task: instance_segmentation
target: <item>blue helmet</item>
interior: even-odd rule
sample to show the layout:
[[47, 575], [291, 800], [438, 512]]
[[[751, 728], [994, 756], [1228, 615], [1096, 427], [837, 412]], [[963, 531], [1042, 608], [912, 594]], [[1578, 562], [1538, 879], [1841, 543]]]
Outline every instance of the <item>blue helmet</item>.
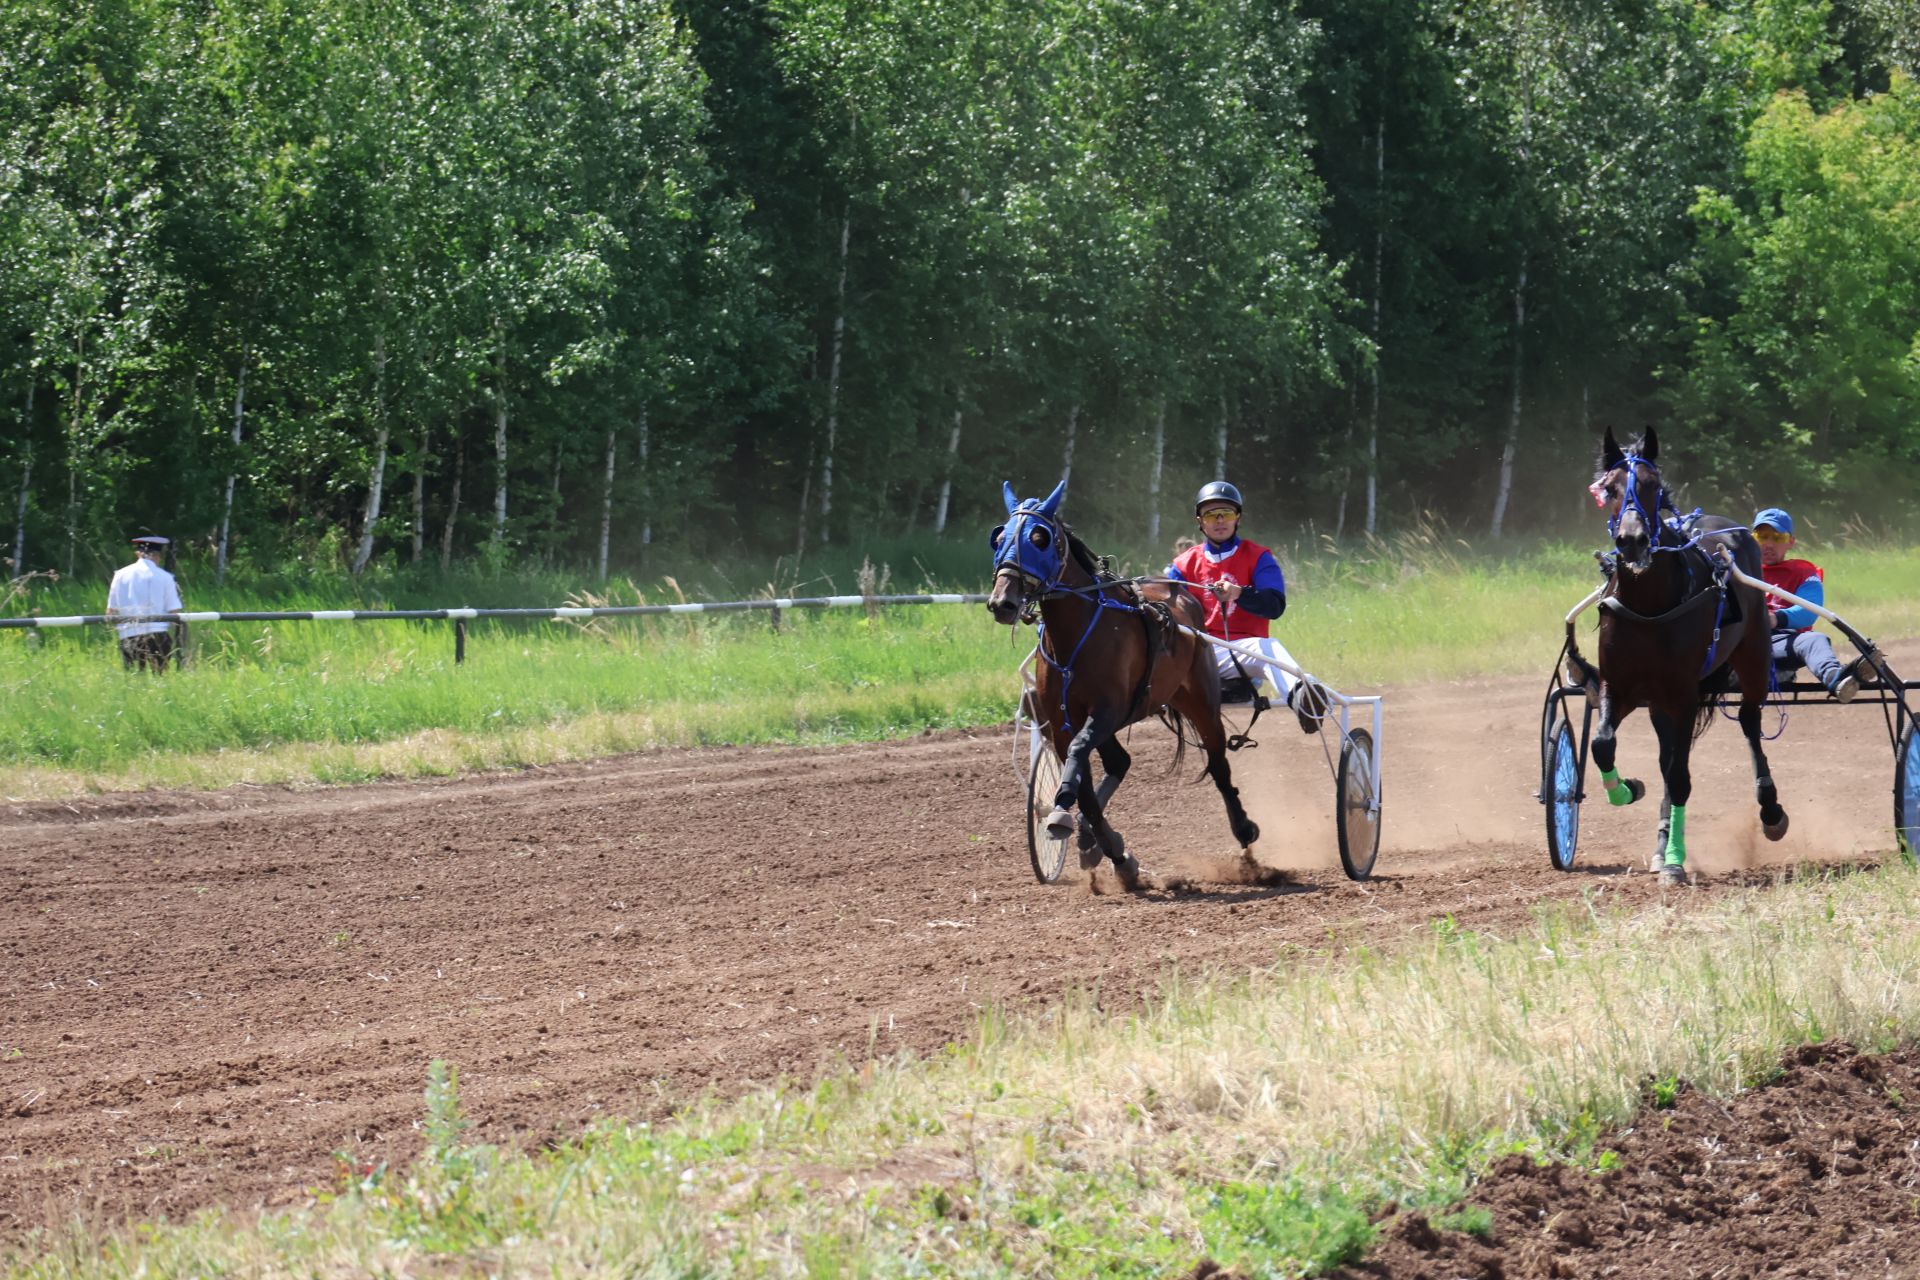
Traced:
[[1232, 484], [1223, 480], [1217, 480], [1207, 484], [1200, 489], [1196, 497], [1194, 508], [1196, 516], [1207, 506], [1220, 503], [1231, 505], [1238, 512], [1243, 512], [1243, 502], [1241, 492]]

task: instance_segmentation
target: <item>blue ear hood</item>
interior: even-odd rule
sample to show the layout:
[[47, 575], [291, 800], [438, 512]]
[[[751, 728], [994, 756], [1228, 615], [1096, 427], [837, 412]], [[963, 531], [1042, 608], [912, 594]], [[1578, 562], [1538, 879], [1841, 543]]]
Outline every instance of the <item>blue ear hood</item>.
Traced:
[[[1056, 514], [1064, 496], [1067, 482], [1063, 479], [1045, 500], [1039, 504], [1038, 510], [1043, 514], [1050, 517]], [[1007, 513], [1012, 514], [1023, 505], [1019, 500], [1009, 481], [1003, 481], [1003, 499]]]

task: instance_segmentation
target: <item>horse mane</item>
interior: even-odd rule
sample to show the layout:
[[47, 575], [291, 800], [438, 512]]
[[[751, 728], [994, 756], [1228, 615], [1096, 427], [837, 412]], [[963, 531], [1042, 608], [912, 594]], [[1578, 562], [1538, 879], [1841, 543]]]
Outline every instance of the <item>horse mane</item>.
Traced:
[[1067, 526], [1063, 523], [1062, 528], [1067, 540], [1069, 553], [1075, 561], [1095, 582], [1112, 575], [1103, 573], [1099, 566], [1098, 559], [1086, 544]]

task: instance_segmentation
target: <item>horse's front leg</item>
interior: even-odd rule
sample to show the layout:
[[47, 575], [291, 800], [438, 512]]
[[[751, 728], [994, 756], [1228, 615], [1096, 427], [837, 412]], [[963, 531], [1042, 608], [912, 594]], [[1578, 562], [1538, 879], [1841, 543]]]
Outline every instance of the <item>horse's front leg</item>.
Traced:
[[1046, 830], [1049, 837], [1056, 840], [1064, 840], [1074, 833], [1074, 821], [1070, 809], [1095, 794], [1090, 784], [1091, 752], [1111, 733], [1100, 708], [1089, 713], [1081, 728], [1070, 741], [1063, 756], [1060, 782], [1054, 800], [1054, 806], [1046, 821]]
[[1686, 810], [1691, 791], [1690, 760], [1692, 741], [1692, 717], [1684, 714], [1676, 716], [1665, 710], [1651, 710], [1650, 718], [1658, 738], [1666, 800], [1667, 831], [1660, 872], [1662, 881], [1668, 883], [1684, 883], [1686, 853], [1685, 832]]
[[[1117, 736], [1110, 736], [1096, 745], [1104, 775], [1095, 792], [1094, 803], [1104, 817], [1104, 809], [1131, 767], [1131, 756], [1121, 744]], [[1082, 869], [1090, 869], [1097, 866], [1103, 855], [1101, 843], [1084, 804], [1078, 826], [1077, 846]], [[1111, 840], [1120, 851], [1124, 851], [1124, 839], [1109, 825]]]
[[1610, 687], [1603, 682], [1601, 689], [1599, 716], [1601, 723], [1591, 745], [1592, 756], [1599, 769], [1609, 802], [1616, 806], [1632, 804], [1645, 796], [1645, 786], [1640, 780], [1620, 777], [1616, 770], [1616, 735], [1619, 724], [1633, 708], [1619, 709], [1612, 699]]

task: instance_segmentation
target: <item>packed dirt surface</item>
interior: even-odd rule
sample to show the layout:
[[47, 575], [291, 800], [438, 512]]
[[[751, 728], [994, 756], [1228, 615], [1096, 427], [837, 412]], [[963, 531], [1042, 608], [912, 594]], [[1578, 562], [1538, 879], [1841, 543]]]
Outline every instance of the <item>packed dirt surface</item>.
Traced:
[[1394, 1218], [1368, 1261], [1340, 1273], [1351, 1280], [1523, 1280], [1577, 1277], [1659, 1280], [1682, 1277], [1920, 1277], [1920, 1163], [1920, 1049], [1869, 1057], [1841, 1044], [1797, 1050], [1777, 1081], [1725, 1102], [1683, 1090], [1670, 1109], [1647, 1109], [1632, 1127], [1596, 1151], [1613, 1168], [1596, 1173], [1509, 1155], [1492, 1168], [1466, 1203], [1492, 1214], [1492, 1231], [1483, 1238], [1437, 1228], [1422, 1214]]
[[[930, 1049], [967, 1032], [984, 1005], [1031, 1005], [1086, 986], [1117, 1007], [1154, 982], [1167, 963], [1238, 970], [1270, 963], [1285, 943], [1386, 945], [1445, 913], [1472, 929], [1520, 930], [1538, 902], [1585, 893], [1634, 904], [1661, 897], [1645, 868], [1658, 807], [1585, 806], [1580, 863], [1571, 875], [1549, 869], [1535, 797], [1542, 677], [1393, 690], [1384, 726], [1385, 835], [1375, 881], [1351, 884], [1338, 871], [1322, 745], [1280, 713], [1257, 726], [1262, 746], [1234, 758], [1267, 866], [1290, 872], [1278, 885], [1245, 874], [1212, 787], [1166, 775], [1171, 740], [1157, 725], [1134, 731], [1135, 770], [1110, 812], [1158, 887], [1120, 893], [1109, 872], [1042, 887], [1026, 868], [1023, 790], [1007, 730], [838, 749], [714, 750], [643, 755], [508, 775], [306, 792], [261, 789], [98, 797], [69, 804], [0, 805], [0, 1240], [39, 1226], [296, 1202], [332, 1179], [335, 1153], [400, 1163], [415, 1155], [428, 1062], [451, 1060], [481, 1140], [535, 1144], [605, 1113], [657, 1115], [704, 1087], [730, 1092], [866, 1055]], [[1700, 882], [1674, 900], [1691, 903], [1767, 877], [1764, 861], [1849, 860], [1889, 846], [1892, 764], [1878, 708], [1802, 710], [1772, 754], [1794, 831], [1780, 846], [1758, 841], [1746, 751], [1731, 724], [1709, 734], [1696, 757], [1691, 831]], [[1622, 768], [1656, 781], [1651, 733], [1640, 716], [1622, 733]]]

